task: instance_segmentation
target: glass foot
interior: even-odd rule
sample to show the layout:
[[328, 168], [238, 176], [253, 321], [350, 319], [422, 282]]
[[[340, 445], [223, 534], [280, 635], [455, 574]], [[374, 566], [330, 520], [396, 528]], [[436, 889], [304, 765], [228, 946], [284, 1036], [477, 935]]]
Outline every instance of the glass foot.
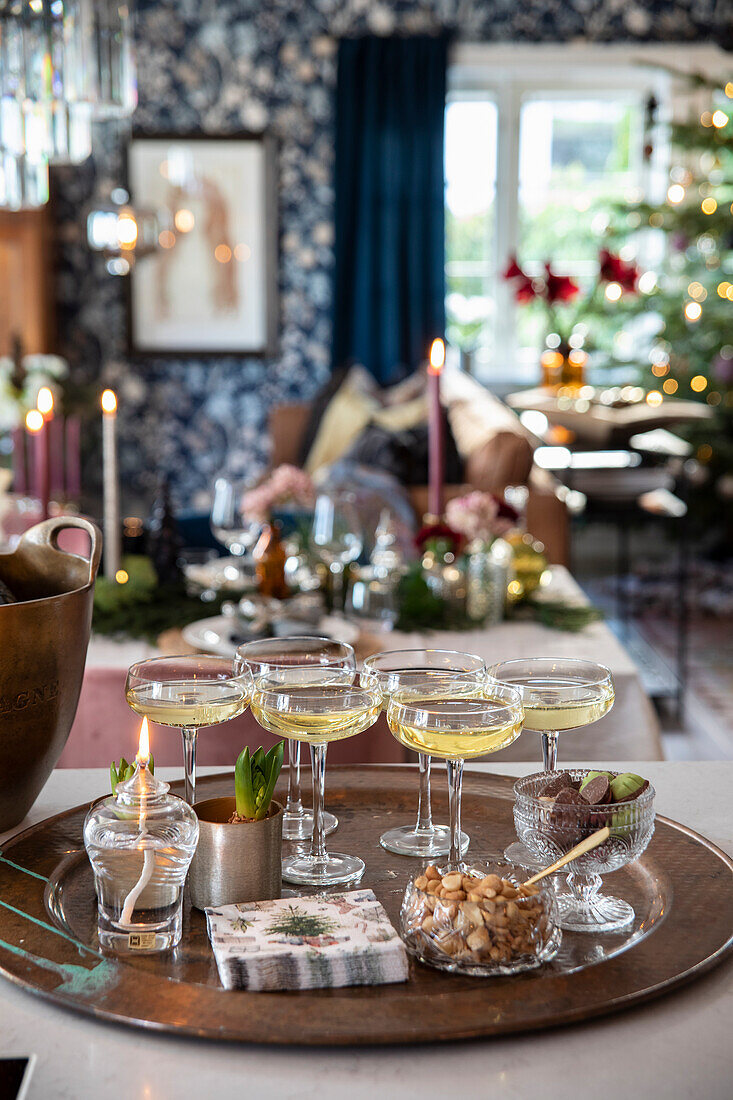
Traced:
[[[450, 850], [450, 827], [443, 825], [437, 825], [429, 829], [419, 829], [415, 826], [396, 827], [385, 832], [380, 838], [380, 845], [386, 850], [399, 855], [424, 858], [430, 858], [448, 854]], [[469, 835], [461, 832], [461, 855], [467, 851], [470, 841]]]
[[[299, 841], [311, 839], [313, 832], [313, 815], [311, 809], [287, 812], [283, 815], [283, 839]], [[323, 820], [324, 835], [328, 835], [336, 830], [338, 826], [338, 818], [325, 810], [322, 816]]]
[[504, 858], [510, 863], [534, 871], [543, 869], [547, 865], [547, 861], [544, 862], [539, 859], [527, 848], [525, 844], [519, 841], [515, 841], [504, 850]]
[[611, 896], [597, 894], [586, 900], [582, 900], [575, 894], [562, 892], [557, 894], [561, 928], [568, 931], [601, 933], [621, 931], [633, 923], [635, 916], [632, 906], [624, 900]]
[[316, 860], [311, 855], [286, 857], [282, 864], [282, 877], [284, 881], [299, 885], [322, 887], [334, 885], [342, 885], [359, 882], [364, 872], [366, 864], [357, 857], [334, 853], [328, 853], [321, 859]]

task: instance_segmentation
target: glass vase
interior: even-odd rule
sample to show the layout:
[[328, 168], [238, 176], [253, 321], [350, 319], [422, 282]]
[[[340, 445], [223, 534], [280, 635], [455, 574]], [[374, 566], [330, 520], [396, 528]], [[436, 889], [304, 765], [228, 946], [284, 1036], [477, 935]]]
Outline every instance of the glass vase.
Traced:
[[496, 539], [490, 546], [485, 543], [471, 544], [467, 557], [466, 576], [466, 612], [470, 620], [488, 625], [495, 625], [504, 619], [508, 584], [510, 576], [511, 547], [501, 539]]

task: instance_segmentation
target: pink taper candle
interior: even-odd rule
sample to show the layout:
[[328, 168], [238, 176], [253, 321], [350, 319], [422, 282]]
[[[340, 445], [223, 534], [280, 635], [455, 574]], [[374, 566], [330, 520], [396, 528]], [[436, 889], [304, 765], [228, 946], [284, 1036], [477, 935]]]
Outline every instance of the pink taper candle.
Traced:
[[431, 515], [438, 517], [442, 516], [443, 506], [444, 455], [443, 422], [440, 398], [440, 378], [445, 360], [445, 346], [442, 339], [435, 339], [430, 348], [430, 360], [427, 371], [429, 466], [429, 482], [428, 505]]
[[33, 439], [33, 455], [34, 491], [41, 503], [42, 519], [47, 519], [49, 515], [49, 485], [47, 456], [48, 452], [48, 443], [47, 432], [43, 414], [37, 409], [31, 409], [26, 416], [26, 426]]
[[117, 465], [116, 421], [117, 401], [114, 391], [105, 388], [101, 397], [101, 405], [103, 416], [103, 498], [104, 520], [104, 575], [109, 579], [114, 579], [120, 567], [121, 555], [118, 470]]

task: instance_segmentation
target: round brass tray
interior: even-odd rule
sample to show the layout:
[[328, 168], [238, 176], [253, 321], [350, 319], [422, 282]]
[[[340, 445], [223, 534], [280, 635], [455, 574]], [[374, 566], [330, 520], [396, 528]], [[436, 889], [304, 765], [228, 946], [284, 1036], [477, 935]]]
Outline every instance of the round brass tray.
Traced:
[[[275, 1044], [358, 1045], [453, 1040], [522, 1031], [589, 1019], [647, 1000], [704, 973], [723, 959], [733, 945], [733, 861], [707, 840], [673, 821], [659, 817], [652, 842], [640, 861], [609, 876], [610, 888], [633, 903], [638, 919], [630, 932], [596, 937], [566, 932], [558, 958], [540, 969], [508, 978], [471, 978], [445, 974], [410, 960], [410, 980], [401, 984], [289, 993], [226, 992], [220, 985], [202, 914], [185, 904], [183, 943], [172, 953], [123, 960], [101, 954], [96, 938], [96, 903], [91, 872], [81, 841], [86, 804], [37, 824], [8, 843], [0, 858], [0, 974], [57, 1004], [130, 1025], [200, 1037]], [[368, 865], [361, 885], [373, 888], [396, 926], [404, 885], [417, 863], [381, 850], [377, 838], [386, 827], [413, 819], [417, 793], [416, 771], [405, 767], [331, 767], [327, 782], [327, 805], [339, 815], [336, 849], [361, 855]], [[498, 852], [513, 838], [511, 778], [467, 772], [464, 783], [464, 823], [475, 857]], [[232, 776], [210, 776], [199, 781], [200, 798], [230, 793]], [[447, 800], [436, 768], [433, 809], [440, 820], [447, 815]]]

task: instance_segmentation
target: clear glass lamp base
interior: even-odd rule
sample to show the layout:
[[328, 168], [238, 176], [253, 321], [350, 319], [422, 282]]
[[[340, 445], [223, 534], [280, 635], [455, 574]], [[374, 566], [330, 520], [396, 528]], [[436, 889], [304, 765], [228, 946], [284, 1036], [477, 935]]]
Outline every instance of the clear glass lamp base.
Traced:
[[119, 912], [101, 904], [98, 907], [98, 937], [101, 948], [116, 954], [130, 954], [137, 955], [168, 950], [177, 946], [182, 937], [182, 908], [180, 902], [167, 908], [169, 913], [158, 913], [159, 919], [155, 919], [155, 911], [136, 910], [137, 921], [124, 924], [120, 923]]
[[[429, 830], [412, 825], [393, 828], [382, 834], [380, 838], [380, 845], [386, 850], [395, 854], [414, 857], [429, 858], [447, 855], [450, 850], [450, 827], [445, 825], [434, 825]], [[470, 841], [469, 835], [461, 832], [461, 855], [467, 851]]]
[[282, 877], [284, 881], [294, 884], [321, 887], [336, 885], [344, 885], [358, 882], [364, 873], [365, 863], [357, 857], [336, 853], [327, 853], [320, 860], [310, 856], [294, 856], [283, 858], [282, 869]]
[[[310, 841], [313, 831], [313, 812], [309, 809], [302, 809], [298, 811], [286, 811], [283, 817], [283, 839], [290, 841]], [[339, 822], [336, 816], [324, 810], [322, 816], [324, 835], [328, 835], [337, 829]]]
[[624, 900], [611, 896], [596, 894], [588, 898], [582, 899], [575, 893], [563, 892], [557, 894], [561, 928], [568, 931], [597, 933], [621, 931], [633, 923], [635, 916], [632, 906]]

